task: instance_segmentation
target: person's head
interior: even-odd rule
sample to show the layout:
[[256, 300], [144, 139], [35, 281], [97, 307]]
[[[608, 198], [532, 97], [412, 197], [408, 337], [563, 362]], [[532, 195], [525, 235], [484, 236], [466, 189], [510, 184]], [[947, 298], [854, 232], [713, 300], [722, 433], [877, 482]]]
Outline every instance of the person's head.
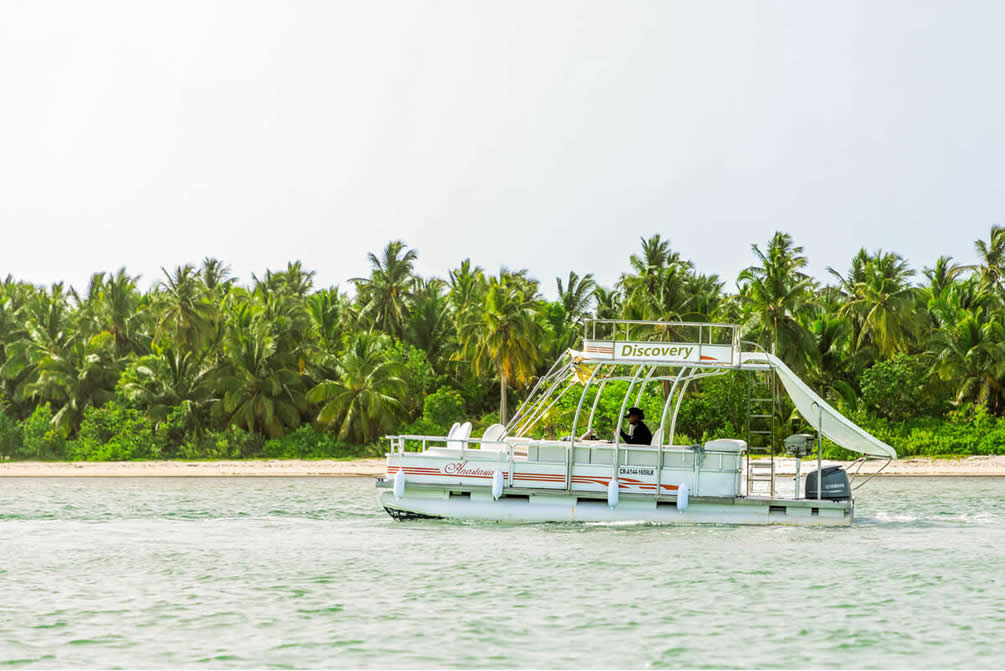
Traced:
[[631, 407], [627, 412], [625, 416], [629, 423], [633, 425], [644, 419], [644, 413], [641, 409], [636, 407]]

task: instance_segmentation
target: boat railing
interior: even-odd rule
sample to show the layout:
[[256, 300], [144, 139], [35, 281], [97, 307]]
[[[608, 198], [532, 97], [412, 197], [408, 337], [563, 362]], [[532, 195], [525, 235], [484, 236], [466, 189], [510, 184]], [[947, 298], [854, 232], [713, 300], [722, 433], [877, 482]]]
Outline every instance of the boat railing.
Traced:
[[[516, 449], [557, 448], [562, 454], [561, 459], [529, 459], [535, 461], [554, 463], [577, 463], [574, 450], [585, 449], [611, 452], [618, 455], [618, 465], [631, 466], [631, 455], [657, 455], [674, 451], [689, 451], [705, 455], [734, 454], [736, 452], [702, 448], [698, 450], [696, 445], [643, 445], [620, 443], [609, 440], [579, 440], [574, 442], [568, 437], [556, 439], [520, 437], [508, 437], [492, 440], [481, 438], [450, 438], [442, 436], [404, 434], [384, 436], [392, 444], [390, 453], [399, 454], [407, 453], [418, 454], [426, 452], [428, 448], [440, 448], [459, 449], [450, 445], [460, 442], [463, 452], [458, 452], [464, 456], [477, 457], [481, 455], [470, 453], [481, 451], [468, 446], [490, 444], [498, 448], [484, 450], [487, 460], [496, 461], [499, 453], [505, 452], [507, 456], [515, 456]], [[407, 442], [419, 443], [419, 450], [411, 451], [407, 449]], [[613, 466], [614, 458], [612, 453], [611, 463]]]
[[670, 337], [682, 338], [688, 342], [711, 344], [732, 344], [738, 342], [741, 326], [737, 324], [713, 322], [667, 321], [611, 319], [588, 319], [584, 321], [583, 336], [585, 340], [604, 341], [630, 341], [639, 339], [650, 340], [655, 336], [659, 339]]
[[420, 443], [419, 452], [425, 452], [428, 447], [451, 447], [459, 442], [461, 449], [473, 449], [468, 446], [472, 444], [480, 446], [486, 444], [502, 447], [504, 444], [511, 454], [513, 447], [505, 438], [490, 439], [471, 437], [462, 438], [457, 437], [410, 434], [401, 434], [397, 435], [386, 435], [385, 439], [389, 441], [391, 446], [391, 453], [403, 453], [407, 451], [406, 442]]

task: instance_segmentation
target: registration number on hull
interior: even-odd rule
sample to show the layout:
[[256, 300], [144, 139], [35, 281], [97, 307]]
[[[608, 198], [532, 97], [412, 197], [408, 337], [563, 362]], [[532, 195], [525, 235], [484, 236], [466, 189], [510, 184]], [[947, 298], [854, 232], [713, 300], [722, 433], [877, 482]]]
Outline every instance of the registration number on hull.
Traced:
[[618, 476], [642, 476], [655, 477], [655, 467], [622, 466], [618, 470]]

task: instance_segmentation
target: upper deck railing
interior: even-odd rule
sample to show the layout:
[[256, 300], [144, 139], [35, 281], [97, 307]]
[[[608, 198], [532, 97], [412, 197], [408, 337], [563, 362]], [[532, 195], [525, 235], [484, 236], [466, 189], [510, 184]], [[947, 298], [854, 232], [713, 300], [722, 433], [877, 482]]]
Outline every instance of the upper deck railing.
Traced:
[[689, 364], [699, 366], [738, 366], [740, 362], [740, 326], [735, 324], [699, 322], [678, 322], [635, 320], [611, 320], [589, 319], [584, 324], [583, 352], [591, 359], [602, 360], [674, 365]]

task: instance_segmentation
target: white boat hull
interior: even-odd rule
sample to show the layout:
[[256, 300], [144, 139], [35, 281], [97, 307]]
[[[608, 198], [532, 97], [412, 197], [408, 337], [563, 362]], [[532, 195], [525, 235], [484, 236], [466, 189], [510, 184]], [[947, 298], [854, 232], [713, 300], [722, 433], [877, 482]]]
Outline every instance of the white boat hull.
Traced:
[[384, 488], [378, 495], [379, 504], [395, 519], [434, 518], [515, 523], [568, 522], [647, 522], [665, 524], [714, 524], [828, 526], [849, 525], [853, 519], [854, 505], [850, 500], [841, 502], [750, 498], [714, 500], [691, 498], [685, 510], [678, 509], [676, 502], [658, 502], [652, 499], [622, 497], [613, 508], [603, 499], [586, 499], [560, 494], [519, 494], [493, 499], [490, 491], [453, 492], [448, 489], [421, 489], [406, 487], [402, 496], [396, 497], [393, 491]]

